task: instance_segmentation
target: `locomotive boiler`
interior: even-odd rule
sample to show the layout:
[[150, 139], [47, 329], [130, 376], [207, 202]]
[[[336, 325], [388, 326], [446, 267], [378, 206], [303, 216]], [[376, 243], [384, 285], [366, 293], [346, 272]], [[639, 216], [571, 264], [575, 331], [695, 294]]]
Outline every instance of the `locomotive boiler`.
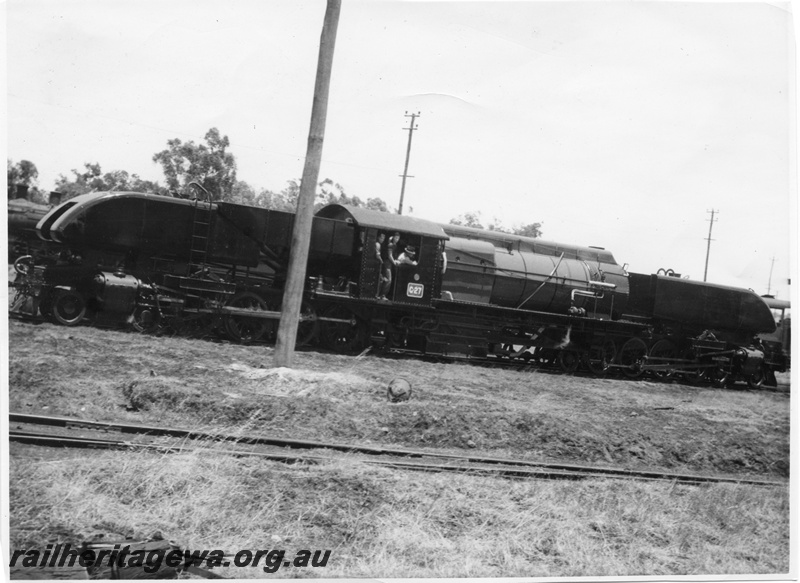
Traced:
[[617, 319], [626, 308], [629, 292], [627, 275], [610, 252], [600, 248], [571, 246], [503, 233], [444, 224], [444, 231], [451, 237], [446, 245], [448, 269], [443, 278], [443, 288], [449, 291], [455, 299], [491, 304], [511, 308], [558, 313], [589, 314], [594, 317]]

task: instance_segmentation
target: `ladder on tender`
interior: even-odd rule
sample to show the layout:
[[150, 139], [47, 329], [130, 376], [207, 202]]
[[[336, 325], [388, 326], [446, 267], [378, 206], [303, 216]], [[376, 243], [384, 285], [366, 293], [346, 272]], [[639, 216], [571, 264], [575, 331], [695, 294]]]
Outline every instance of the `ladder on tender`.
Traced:
[[189, 260], [187, 268], [187, 276], [201, 276], [207, 268], [209, 248], [210, 244], [212, 215], [211, 206], [211, 202], [203, 202], [195, 199], [190, 246]]

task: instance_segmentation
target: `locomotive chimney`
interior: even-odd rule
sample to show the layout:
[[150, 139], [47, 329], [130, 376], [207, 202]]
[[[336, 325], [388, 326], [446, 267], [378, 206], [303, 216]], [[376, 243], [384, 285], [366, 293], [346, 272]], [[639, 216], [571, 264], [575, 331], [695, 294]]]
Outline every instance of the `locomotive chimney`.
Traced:
[[29, 187], [23, 184], [16, 184], [16, 194], [15, 199], [28, 199], [28, 195]]
[[52, 206], [60, 205], [63, 193], [56, 191], [51, 191], [49, 195], [48, 204]]

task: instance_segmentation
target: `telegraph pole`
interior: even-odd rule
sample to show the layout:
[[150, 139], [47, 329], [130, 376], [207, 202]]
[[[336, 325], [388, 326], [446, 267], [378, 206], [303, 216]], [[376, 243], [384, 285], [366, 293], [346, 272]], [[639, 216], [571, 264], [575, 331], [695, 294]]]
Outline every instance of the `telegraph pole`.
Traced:
[[710, 245], [712, 240], [711, 235], [713, 224], [717, 219], [715, 219], [715, 213], [718, 213], [719, 211], [713, 209], [709, 211], [711, 214], [709, 229], [709, 233], [707, 239], [707, 250], [705, 264], [704, 277], [703, 281], [706, 282], [707, 278], [708, 265], [710, 250]]
[[405, 117], [411, 117], [409, 128], [403, 128], [409, 132], [407, 148], [404, 171], [402, 175], [402, 181], [400, 199], [398, 211], [398, 215], [402, 215], [403, 208], [404, 194], [406, 182], [406, 178], [412, 178], [414, 177], [407, 174], [409, 162], [413, 131], [419, 128], [415, 124], [415, 119], [420, 116], [419, 112], [410, 114], [409, 116], [406, 110]]
[[310, 243], [315, 191], [319, 173], [327, 112], [327, 108], [334, 49], [341, 4], [341, 0], [328, 0], [321, 36], [306, 158], [301, 183], [293, 229], [287, 279], [282, 305], [282, 312], [277, 337], [274, 358], [275, 367], [291, 367], [294, 352], [305, 281], [307, 261]]
[[771, 265], [768, 283], [768, 288], [767, 295], [771, 295], [771, 279], [773, 274], [773, 270], [775, 261], [775, 257], [773, 256], [771, 261]]

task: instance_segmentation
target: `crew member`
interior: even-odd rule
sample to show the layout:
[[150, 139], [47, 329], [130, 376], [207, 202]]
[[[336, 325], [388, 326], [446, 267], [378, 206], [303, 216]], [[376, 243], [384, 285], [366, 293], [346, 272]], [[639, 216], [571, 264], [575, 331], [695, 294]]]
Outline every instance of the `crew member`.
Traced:
[[381, 256], [382, 264], [378, 299], [382, 301], [388, 301], [386, 295], [391, 288], [392, 278], [392, 270], [397, 261], [394, 257], [394, 251], [400, 236], [399, 233], [394, 233], [384, 248], [378, 253]]
[[414, 266], [418, 266], [418, 261], [416, 261], [415, 256], [415, 247], [408, 245], [398, 258], [396, 262], [397, 265], [406, 264]]

